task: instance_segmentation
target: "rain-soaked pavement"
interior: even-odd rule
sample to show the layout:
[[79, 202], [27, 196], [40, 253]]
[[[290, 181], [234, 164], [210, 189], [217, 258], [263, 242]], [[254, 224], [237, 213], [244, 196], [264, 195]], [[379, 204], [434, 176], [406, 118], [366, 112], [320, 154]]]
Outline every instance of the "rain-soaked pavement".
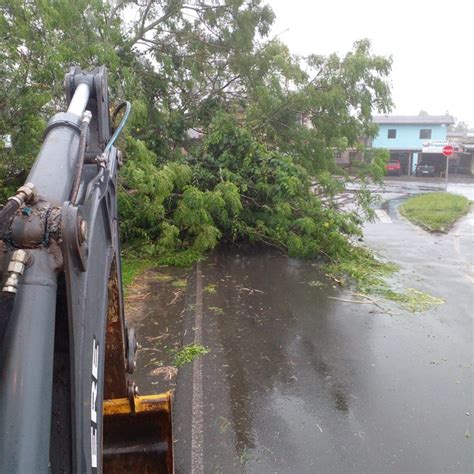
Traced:
[[[385, 191], [378, 221], [366, 226], [364, 243], [401, 267], [399, 278], [404, 287], [413, 287], [445, 300], [445, 304], [418, 315], [397, 308], [392, 315], [370, 305], [347, 303], [331, 297], [347, 298], [347, 292], [326, 277], [316, 263], [298, 261], [270, 252], [218, 251], [187, 274], [164, 268], [149, 273], [137, 295], [130, 295], [140, 343], [138, 381], [143, 393], [176, 386], [174, 418], [176, 467], [178, 474], [223, 473], [289, 473], [392, 472], [415, 473], [473, 472], [473, 351], [474, 217], [472, 213], [456, 224], [449, 234], [431, 235], [415, 227], [399, 216], [396, 209], [404, 195], [425, 191], [420, 184], [392, 182]], [[182, 367], [175, 378], [171, 349], [190, 343], [203, 344], [211, 352]]]

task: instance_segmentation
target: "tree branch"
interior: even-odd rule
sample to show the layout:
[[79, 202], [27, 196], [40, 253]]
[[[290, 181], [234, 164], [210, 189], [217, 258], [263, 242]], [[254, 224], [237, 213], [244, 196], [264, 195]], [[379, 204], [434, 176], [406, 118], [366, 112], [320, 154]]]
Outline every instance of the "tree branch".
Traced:
[[127, 2], [127, 0], [122, 0], [118, 2], [117, 3], [112, 9], [111, 9], [109, 18], [113, 18], [117, 13]]
[[142, 16], [141, 24], [139, 29], [135, 36], [131, 38], [128, 42], [129, 46], [131, 47], [140, 40], [142, 39], [145, 34], [170, 18], [180, 10], [182, 5], [182, 2], [178, 4], [176, 8], [170, 10], [166, 13], [156, 20], [145, 26], [146, 17], [152, 4], [154, 0], [150, 0]]

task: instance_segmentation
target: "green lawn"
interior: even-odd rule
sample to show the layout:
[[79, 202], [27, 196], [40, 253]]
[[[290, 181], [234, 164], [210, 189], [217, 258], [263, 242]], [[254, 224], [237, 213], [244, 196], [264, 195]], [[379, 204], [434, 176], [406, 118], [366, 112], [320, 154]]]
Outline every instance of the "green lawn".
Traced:
[[444, 192], [437, 192], [420, 195], [409, 199], [400, 206], [400, 210], [401, 214], [414, 223], [432, 232], [447, 232], [455, 221], [468, 212], [470, 205], [469, 200], [462, 196]]
[[124, 288], [130, 285], [138, 274], [153, 266], [153, 262], [147, 259], [139, 259], [127, 257], [122, 257], [122, 283]]

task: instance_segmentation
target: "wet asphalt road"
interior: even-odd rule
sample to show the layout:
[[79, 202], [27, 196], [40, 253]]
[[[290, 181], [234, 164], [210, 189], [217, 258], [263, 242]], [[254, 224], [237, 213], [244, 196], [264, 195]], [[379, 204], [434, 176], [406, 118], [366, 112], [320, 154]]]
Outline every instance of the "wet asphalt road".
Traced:
[[[178, 474], [219, 473], [279, 473], [402, 472], [406, 473], [474, 472], [473, 451], [473, 355], [474, 215], [466, 216], [448, 235], [431, 235], [413, 226], [398, 215], [396, 208], [405, 195], [420, 191], [419, 185], [391, 183], [384, 194], [387, 201], [381, 206], [383, 219], [366, 226], [365, 244], [401, 266], [400, 281], [405, 287], [414, 287], [445, 300], [445, 304], [422, 314], [411, 314], [398, 308], [395, 315], [380, 313], [373, 306], [345, 303], [327, 297], [347, 297], [345, 292], [324, 276], [317, 264], [298, 261], [267, 252], [241, 253], [237, 251], [216, 252], [190, 274], [180, 301], [162, 313], [149, 302], [147, 315], [141, 322], [138, 335], [160, 338], [163, 325], [172, 328], [171, 340], [180, 332], [183, 344], [201, 343], [211, 352], [182, 367], [177, 375], [174, 419], [176, 467]], [[141, 369], [138, 380], [150, 390], [154, 385], [149, 371]]]

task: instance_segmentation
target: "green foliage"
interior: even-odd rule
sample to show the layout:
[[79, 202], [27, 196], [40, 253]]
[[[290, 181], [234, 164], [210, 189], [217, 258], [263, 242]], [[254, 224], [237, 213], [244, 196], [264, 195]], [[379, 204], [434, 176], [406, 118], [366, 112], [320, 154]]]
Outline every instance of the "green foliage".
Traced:
[[433, 193], [425, 194], [413, 197], [404, 202], [400, 207], [400, 212], [412, 222], [432, 232], [447, 232], [454, 222], [469, 211], [470, 203], [468, 199], [463, 196], [444, 192]]
[[[122, 238], [131, 256], [152, 257], [158, 263], [188, 265], [221, 242], [261, 243], [278, 248], [293, 256], [312, 258], [320, 255], [333, 260], [349, 252], [348, 236], [360, 234], [362, 218], [370, 215], [371, 197], [363, 187], [360, 193], [361, 212], [341, 212], [331, 198], [344, 187], [334, 177], [333, 149], [360, 148], [359, 137], [371, 137], [377, 132], [371, 121], [372, 110], [388, 112], [392, 104], [387, 80], [392, 60], [371, 53], [369, 40], [356, 41], [353, 50], [344, 55], [296, 57], [279, 40], [267, 40], [274, 18], [272, 10], [260, 0], [193, 1], [167, 0], [140, 3], [130, 0], [111, 3], [99, 0], [13, 0], [1, 3], [0, 36], [4, 44], [1, 51], [0, 128], [13, 135], [13, 151], [0, 150], [0, 180], [5, 193], [22, 182], [39, 146], [45, 121], [52, 112], [63, 108], [62, 76], [69, 65], [77, 64], [86, 69], [102, 64], [107, 65], [112, 98], [132, 100], [134, 110], [119, 145], [124, 151], [125, 163], [121, 170], [119, 201]], [[380, 179], [384, 169], [385, 152], [374, 151], [358, 168], [358, 179]], [[327, 198], [323, 200], [309, 190], [315, 180]], [[188, 129], [200, 130], [202, 140], [189, 139]], [[134, 20], [128, 19], [130, 7], [135, 11]]]
[[209, 294], [213, 294], [217, 292], [216, 285], [214, 284], [209, 284], [204, 288], [204, 292]]
[[172, 282], [171, 286], [175, 288], [186, 288], [187, 286], [187, 280], [185, 279], [179, 279]]
[[373, 175], [374, 179], [380, 180], [386, 173], [385, 165], [389, 162], [390, 154], [387, 149], [373, 149], [372, 152]]
[[[45, 125], [50, 115], [64, 107], [63, 78], [70, 65], [79, 64], [85, 67], [93, 67], [105, 63], [113, 71], [117, 71], [120, 64], [129, 61], [124, 57], [119, 57], [118, 51], [123, 42], [119, 19], [108, 18], [108, 4], [99, 0], [57, 0], [53, 2], [48, 0], [1, 0], [0, 5], [0, 78], [0, 130], [12, 136], [13, 147], [12, 151], [0, 150], [0, 181], [13, 189], [24, 180], [40, 146]], [[115, 72], [111, 78], [111, 86], [117, 91], [121, 79]]]
[[346, 284], [345, 278], [349, 278], [349, 284], [355, 285], [358, 291], [364, 294], [370, 294], [378, 296], [394, 302], [404, 309], [413, 313], [421, 313], [444, 303], [442, 299], [413, 288], [403, 289], [394, 289], [394, 277], [399, 268], [397, 265], [383, 261], [377, 258], [365, 248], [361, 247], [353, 247], [344, 255], [340, 255], [338, 260], [326, 265], [327, 275], [342, 285]]
[[153, 262], [149, 260], [145, 259], [138, 259], [127, 257], [122, 257], [121, 263], [122, 277], [122, 283], [125, 288], [131, 285], [137, 276], [146, 269], [152, 266]]
[[385, 166], [389, 161], [390, 155], [389, 150], [380, 148], [373, 148], [365, 151], [364, 161], [357, 164], [357, 172], [359, 179], [365, 179], [370, 178], [376, 182], [381, 183], [382, 179], [386, 174], [386, 170]]
[[436, 306], [444, 304], [444, 300], [413, 288], [409, 288], [404, 291], [395, 291], [388, 288], [381, 292], [380, 292], [385, 298], [398, 303], [403, 308], [413, 313], [422, 313]]
[[342, 257], [337, 261], [327, 265], [326, 270], [330, 276], [339, 280], [343, 277], [349, 277], [351, 282], [355, 282], [357, 289], [365, 293], [376, 293], [386, 289], [387, 287], [385, 279], [393, 275], [398, 269], [396, 265], [382, 261], [374, 257], [369, 251], [362, 247], [353, 247]]
[[210, 353], [209, 349], [199, 344], [192, 343], [184, 346], [178, 350], [173, 350], [172, 353], [174, 357], [173, 365], [179, 368], [183, 366], [184, 364], [192, 362], [198, 357]]

